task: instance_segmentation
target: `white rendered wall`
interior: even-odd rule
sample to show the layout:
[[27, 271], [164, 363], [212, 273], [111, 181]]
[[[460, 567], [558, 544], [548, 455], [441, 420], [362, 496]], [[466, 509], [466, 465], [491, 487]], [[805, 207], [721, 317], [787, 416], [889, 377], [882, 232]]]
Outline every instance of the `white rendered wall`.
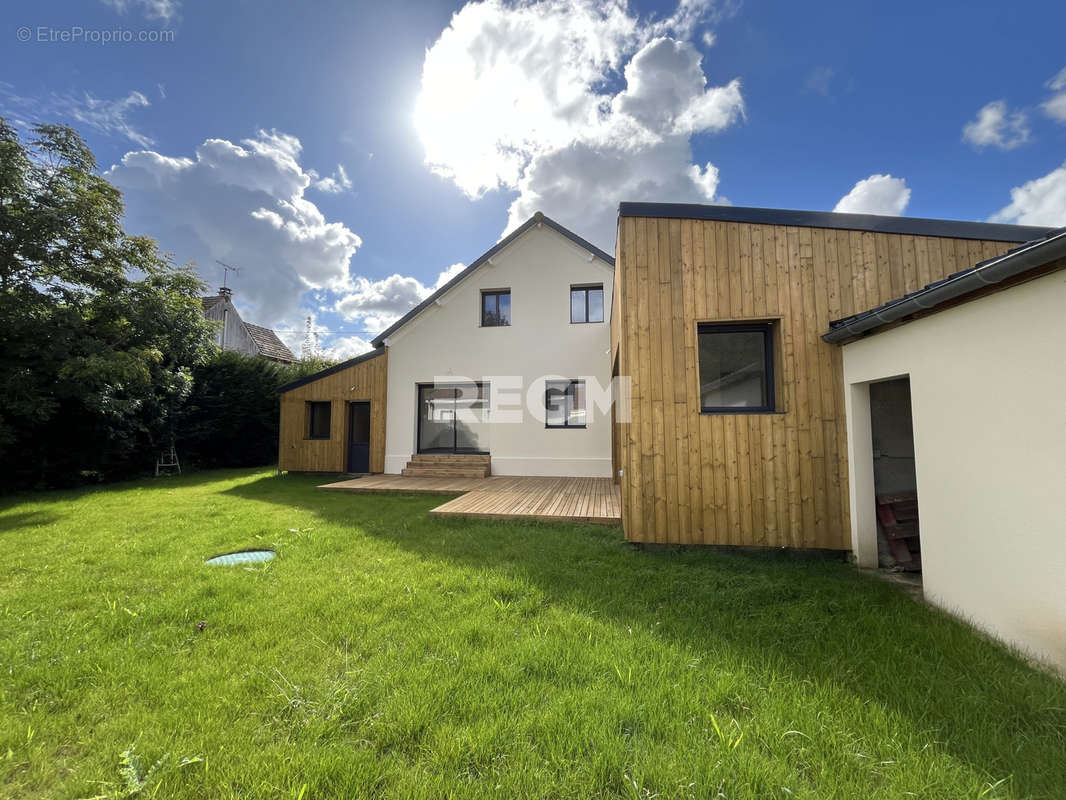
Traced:
[[[526, 410], [525, 398], [530, 390], [543, 410], [544, 375], [575, 379], [593, 375], [602, 387], [610, 389], [609, 321], [613, 268], [545, 225], [532, 228], [440, 298], [440, 304], [427, 309], [389, 338], [388, 400], [385, 472], [397, 474], [416, 451], [416, 385], [444, 376], [491, 382], [494, 393], [505, 388], [502, 376], [514, 376], [517, 382], [511, 389], [518, 423], [501, 423], [501, 413], [493, 412], [490, 447], [493, 475], [611, 476], [611, 423], [609, 407], [601, 411], [590, 404], [586, 429], [550, 429]], [[603, 283], [605, 311], [603, 323], [570, 324], [570, 285]], [[511, 325], [506, 327], [480, 327], [480, 292], [489, 289], [511, 289]]]
[[845, 345], [843, 355], [848, 432], [853, 544], [860, 566], [876, 567], [877, 557], [868, 383], [905, 375], [910, 377], [924, 588], [927, 599], [1066, 672], [1066, 272], [1060, 271]]

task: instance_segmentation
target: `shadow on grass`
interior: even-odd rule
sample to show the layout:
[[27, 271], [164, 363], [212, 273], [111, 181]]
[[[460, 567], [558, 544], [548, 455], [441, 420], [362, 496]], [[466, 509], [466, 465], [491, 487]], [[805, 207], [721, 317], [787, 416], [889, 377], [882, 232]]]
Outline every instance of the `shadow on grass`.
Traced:
[[62, 519], [60, 515], [42, 511], [29, 511], [4, 514], [0, 509], [0, 534], [19, 529], [44, 526]]
[[972, 633], [968, 627], [841, 563], [764, 554], [736, 554], [702, 549], [644, 552], [626, 544], [618, 527], [429, 518], [426, 511], [445, 500], [438, 496], [324, 493], [313, 490], [321, 477], [287, 476], [265, 478], [230, 488], [225, 494], [307, 510], [330, 523], [358, 527], [409, 552], [470, 567], [496, 570], [535, 584], [550, 603], [597, 614], [625, 626], [638, 625], [713, 662], [717, 653], [738, 652], [755, 671], [796, 682], [836, 686], [899, 714], [978, 772], [992, 776], [1012, 775], [1012, 794], [1022, 797], [1066, 797], [1066, 684], [1033, 669], [1004, 648]]
[[[216, 483], [221, 480], [248, 477], [250, 469], [275, 470], [271, 464], [256, 468], [243, 468], [200, 470], [190, 470], [181, 475], [163, 475], [156, 477], [142, 477], [108, 483], [99, 483], [73, 487], [49, 489], [21, 489], [8, 493], [0, 494], [0, 515], [5, 509], [24, 503], [31, 503], [35, 505], [47, 505], [55, 503], [63, 503], [100, 493], [111, 495], [149, 490], [186, 488]], [[325, 474], [317, 476], [319, 483], [343, 479], [342, 475]]]

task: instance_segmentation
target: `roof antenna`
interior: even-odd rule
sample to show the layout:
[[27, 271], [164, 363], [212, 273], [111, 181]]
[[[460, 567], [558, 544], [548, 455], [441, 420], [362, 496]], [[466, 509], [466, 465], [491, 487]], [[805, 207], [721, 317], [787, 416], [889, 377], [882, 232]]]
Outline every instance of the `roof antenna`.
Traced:
[[222, 286], [219, 290], [219, 294], [223, 296], [230, 297], [232, 294], [232, 290], [227, 286], [228, 280], [228, 275], [231, 271], [239, 274], [240, 268], [226, 263], [216, 259], [216, 263], [223, 267], [224, 273], [224, 278]]

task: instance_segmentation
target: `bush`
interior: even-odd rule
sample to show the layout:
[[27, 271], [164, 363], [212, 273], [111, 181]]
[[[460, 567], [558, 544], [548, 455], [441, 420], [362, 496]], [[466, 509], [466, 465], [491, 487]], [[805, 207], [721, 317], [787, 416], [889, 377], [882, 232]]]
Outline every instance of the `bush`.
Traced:
[[231, 352], [222, 352], [194, 370], [192, 392], [179, 415], [175, 431], [176, 445], [183, 464], [202, 468], [259, 466], [276, 463], [278, 456], [280, 402], [277, 387], [319, 370], [328, 365], [321, 363], [303, 363], [288, 365]]

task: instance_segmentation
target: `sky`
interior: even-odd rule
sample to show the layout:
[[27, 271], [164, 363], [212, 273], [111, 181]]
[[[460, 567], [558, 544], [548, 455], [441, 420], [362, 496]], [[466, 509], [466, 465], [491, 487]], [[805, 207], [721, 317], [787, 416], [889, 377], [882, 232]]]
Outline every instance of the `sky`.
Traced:
[[241, 268], [227, 278], [245, 320], [273, 327], [297, 353], [310, 316], [324, 354], [337, 360], [365, 352], [374, 336], [539, 209], [603, 249], [613, 253], [617, 205], [623, 201], [694, 202], [1066, 226], [1066, 4], [1059, 2], [799, 2], [759, 0], [448, 2], [283, 2], [272, 0], [7, 0], [0, 15], [0, 113], [26, 133], [34, 122], [69, 123], [94, 149], [101, 172], [124, 192], [127, 232], [152, 236], [179, 263], [192, 262], [213, 294], [224, 278], [221, 261]]

